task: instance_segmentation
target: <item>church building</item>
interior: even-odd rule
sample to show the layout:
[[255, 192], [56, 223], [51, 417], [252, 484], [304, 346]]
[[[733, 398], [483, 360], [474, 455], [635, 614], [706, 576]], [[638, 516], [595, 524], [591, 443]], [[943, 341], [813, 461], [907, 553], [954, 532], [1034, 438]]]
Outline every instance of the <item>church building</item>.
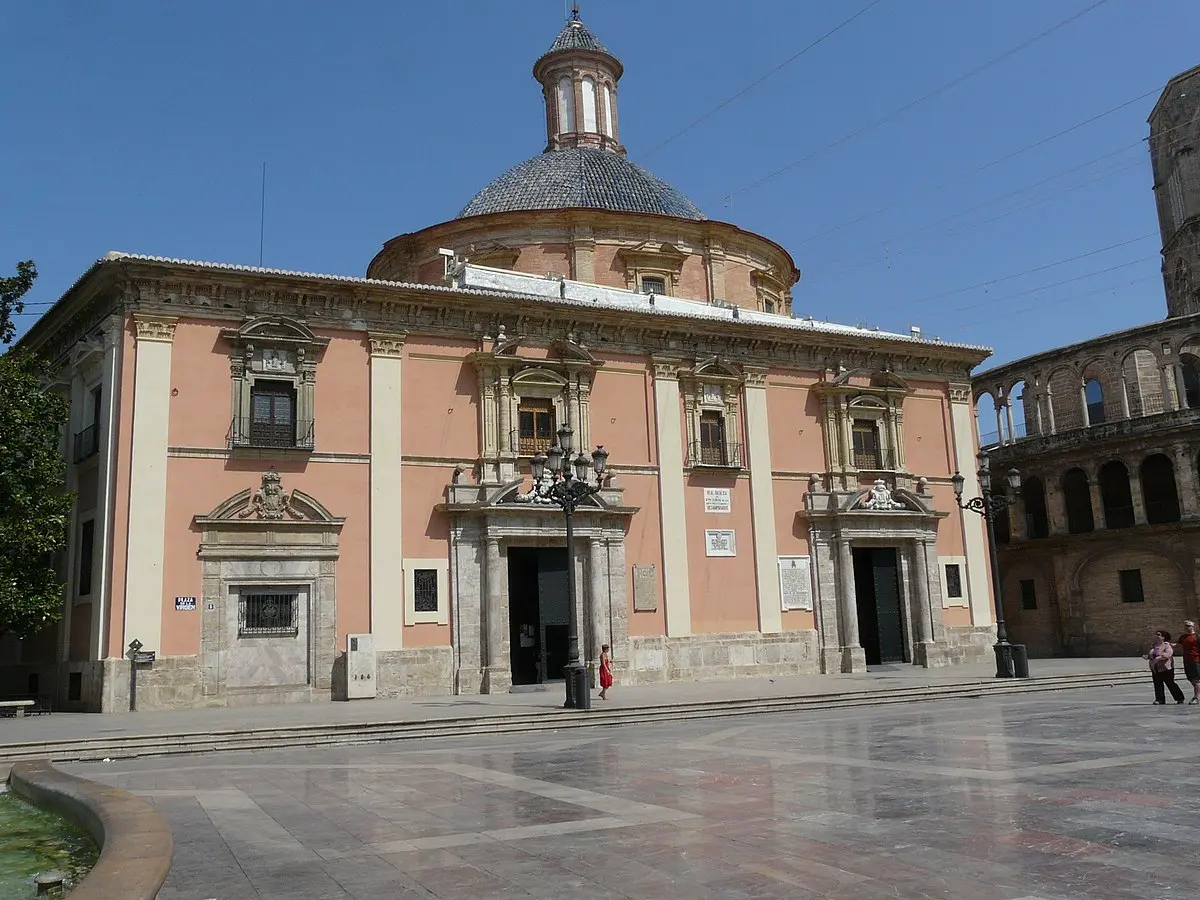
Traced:
[[[386, 241], [361, 278], [111, 252], [91, 266], [21, 341], [53, 362], [71, 411], [62, 442], [75, 509], [63, 565], [63, 617], [32, 638], [0, 642], [0, 692], [53, 694], [58, 709], [127, 710], [134, 666], [139, 710], [415, 695], [491, 693], [560, 680], [567, 654], [568, 574], [573, 572], [581, 655], [594, 671], [602, 644], [611, 644], [618, 685], [788, 674], [859, 672], [881, 662], [935, 666], [990, 661], [995, 629], [984, 531], [979, 517], [956, 507], [951, 477], [961, 471], [969, 496], [979, 493], [970, 375], [988, 349], [814, 320], [794, 290], [800, 274], [788, 251], [769, 239], [707, 217], [688, 197], [628, 159], [620, 128], [621, 63], [574, 14], [533, 68], [545, 105], [545, 149], [487, 184], [453, 219]], [[574, 514], [574, 546], [567, 546], [564, 515], [532, 480], [531, 463], [549, 450], [574, 457], [596, 488]], [[608, 455], [602, 474], [583, 467], [599, 445]]]

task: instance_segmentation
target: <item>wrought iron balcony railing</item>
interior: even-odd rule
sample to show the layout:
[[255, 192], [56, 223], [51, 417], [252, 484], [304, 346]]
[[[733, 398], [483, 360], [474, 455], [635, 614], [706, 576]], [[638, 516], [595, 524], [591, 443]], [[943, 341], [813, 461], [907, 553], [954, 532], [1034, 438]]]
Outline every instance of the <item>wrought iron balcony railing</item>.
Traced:
[[871, 451], [855, 450], [852, 455], [854, 467], [859, 470], [870, 471], [891, 471], [895, 470], [894, 455], [890, 450], [879, 449]]
[[75, 434], [73, 442], [73, 462], [77, 464], [85, 460], [98, 452], [99, 446], [98, 440], [99, 436], [99, 427], [92, 425]]
[[715, 444], [700, 442], [694, 442], [689, 445], [686, 463], [688, 467], [698, 467], [740, 469], [744, 467], [741, 444], [726, 442]]
[[233, 448], [286, 449], [313, 450], [315, 443], [315, 420], [298, 420], [294, 423], [268, 423], [256, 422], [251, 419], [235, 418], [231, 424], [227, 438], [229, 446]]

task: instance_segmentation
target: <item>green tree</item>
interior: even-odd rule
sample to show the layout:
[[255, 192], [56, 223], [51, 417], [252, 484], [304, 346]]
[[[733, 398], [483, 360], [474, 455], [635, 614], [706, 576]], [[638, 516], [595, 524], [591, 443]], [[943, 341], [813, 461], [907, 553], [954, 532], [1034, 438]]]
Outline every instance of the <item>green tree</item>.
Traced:
[[[73, 496], [63, 490], [65, 463], [59, 450], [60, 424], [67, 421], [68, 407], [64, 400], [46, 388], [49, 372], [45, 362], [21, 347], [0, 355], [0, 636], [11, 632], [23, 637], [34, 633], [59, 617], [64, 588], [55, 563], [57, 554], [65, 547]], [[24, 310], [22, 299], [38, 274], [32, 261], [18, 263], [16, 277], [0, 278], [0, 343], [9, 344], [15, 335], [14, 316]]]

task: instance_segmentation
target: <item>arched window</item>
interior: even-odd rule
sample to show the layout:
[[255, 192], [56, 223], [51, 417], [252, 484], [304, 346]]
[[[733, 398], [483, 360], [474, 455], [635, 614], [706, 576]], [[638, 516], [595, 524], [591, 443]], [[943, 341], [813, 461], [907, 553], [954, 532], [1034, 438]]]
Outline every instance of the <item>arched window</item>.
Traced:
[[1127, 470], [1122, 462], [1114, 460], [1103, 465], [1099, 470], [1098, 478], [1106, 528], [1125, 528], [1134, 526], [1134, 514], [1132, 497]]
[[609, 85], [605, 84], [603, 88], [604, 116], [604, 134], [610, 138], [614, 136], [613, 119], [613, 110], [611, 90]]
[[1200, 408], [1200, 372], [1196, 357], [1181, 358], [1182, 377], [1185, 395], [1184, 402], [1187, 408]]
[[1030, 476], [1022, 480], [1021, 491], [1025, 512], [1028, 537], [1034, 539], [1049, 537], [1047, 509], [1044, 487], [1041, 479], [1035, 476]]
[[1085, 383], [1084, 392], [1087, 408], [1087, 425], [1094, 425], [1103, 423], [1105, 419], [1104, 397], [1102, 387], [1099, 381], [1095, 379], [1090, 379]]
[[559, 120], [559, 133], [569, 133], [575, 131], [575, 110], [573, 84], [569, 76], [563, 76], [558, 83], [557, 93]]
[[1069, 533], [1074, 534], [1088, 533], [1094, 530], [1094, 517], [1091, 500], [1089, 481], [1086, 473], [1081, 468], [1072, 468], [1065, 473], [1062, 479], [1062, 489]]
[[1162, 453], [1149, 456], [1142, 462], [1140, 469], [1142, 490], [1145, 505], [1147, 522], [1151, 524], [1159, 524], [1180, 521], [1180, 509], [1173, 465], [1169, 457]]
[[597, 101], [595, 80], [589, 76], [582, 78], [583, 131], [593, 133], [598, 132], [597, 115]]

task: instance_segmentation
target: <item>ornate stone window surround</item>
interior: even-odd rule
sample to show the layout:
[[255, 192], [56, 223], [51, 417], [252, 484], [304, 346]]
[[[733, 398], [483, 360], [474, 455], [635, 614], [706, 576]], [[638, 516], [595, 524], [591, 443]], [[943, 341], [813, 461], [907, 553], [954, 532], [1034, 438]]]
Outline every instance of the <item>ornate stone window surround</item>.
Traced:
[[791, 305], [790, 300], [789, 285], [779, 277], [773, 266], [767, 269], [752, 269], [750, 274], [752, 284], [755, 290], [758, 308], [760, 311], [783, 315], [789, 314]]
[[724, 468], [743, 469], [744, 461], [740, 436], [740, 401], [744, 378], [742, 374], [717, 358], [713, 357], [697, 363], [691, 371], [681, 371], [679, 375], [680, 388], [684, 401], [688, 466], [707, 465], [701, 459], [701, 422], [705, 412], [716, 412], [721, 418], [725, 450]]
[[666, 296], [675, 295], [682, 272], [682, 267], [687, 256], [672, 244], [667, 243], [644, 242], [635, 246], [622, 248], [617, 251], [616, 256], [617, 263], [624, 268], [625, 280], [628, 289], [643, 292], [643, 278], [653, 278], [662, 279]]
[[860, 471], [906, 473], [903, 433], [903, 400], [912, 390], [898, 377], [883, 371], [872, 376], [870, 385], [856, 385], [851, 383], [852, 373], [843, 373], [832, 381], [820, 384], [815, 388], [821, 396], [825, 407], [824, 426], [827, 458], [831, 472], [853, 476], [861, 470], [854, 463], [853, 432], [855, 421], [869, 421], [876, 425], [881, 460], [879, 468], [865, 468]]
[[319, 337], [300, 321], [282, 316], [269, 315], [248, 319], [240, 328], [223, 330], [220, 337], [230, 344], [231, 398], [232, 421], [228, 437], [230, 449], [254, 447], [251, 435], [252, 395], [256, 382], [290, 383], [295, 395], [295, 441], [292, 450], [311, 451], [315, 445], [315, 385], [318, 356], [328, 344], [328, 339]]
[[595, 372], [601, 364], [582, 346], [571, 341], [559, 341], [552, 344], [548, 358], [535, 359], [518, 356], [520, 341], [506, 337], [502, 326], [496, 340], [485, 339], [484, 349], [472, 356], [480, 381], [480, 419], [483, 479], [490, 482], [505, 481], [515, 476], [518, 453], [519, 408], [523, 399], [549, 400], [553, 404], [556, 429], [568, 423], [574, 431], [574, 447], [585, 450], [591, 446], [589, 414], [590, 394]]

